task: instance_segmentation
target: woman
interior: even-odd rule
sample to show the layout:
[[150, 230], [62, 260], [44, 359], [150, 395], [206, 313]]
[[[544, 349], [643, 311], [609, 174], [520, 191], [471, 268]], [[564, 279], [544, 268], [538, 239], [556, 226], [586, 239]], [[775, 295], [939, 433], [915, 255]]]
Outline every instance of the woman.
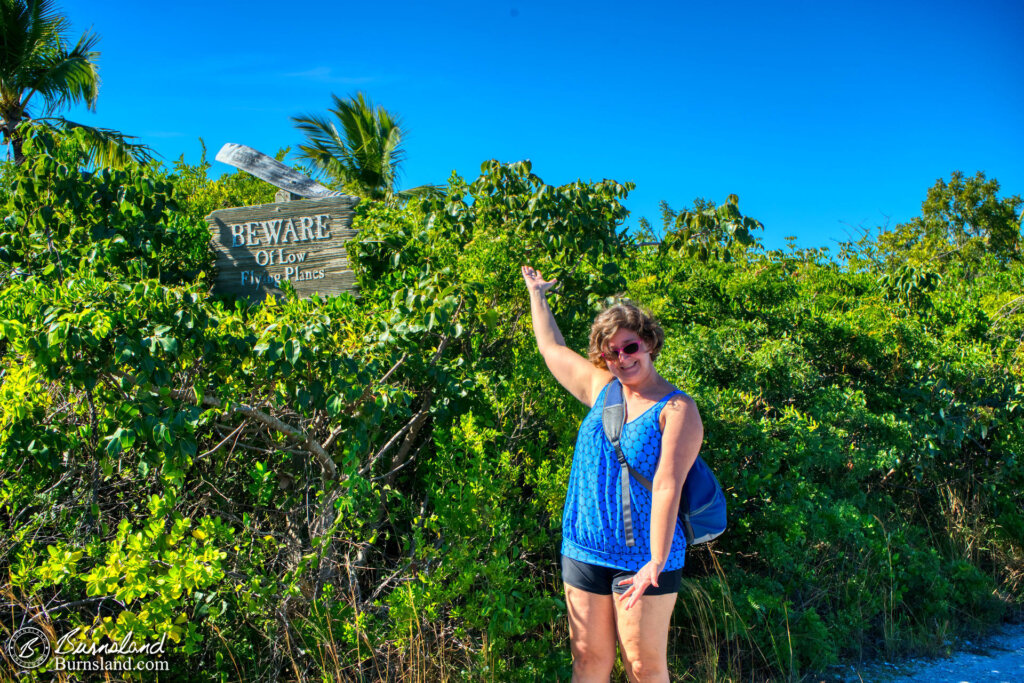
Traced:
[[[579, 429], [563, 516], [562, 571], [568, 607], [574, 681], [608, 681], [614, 664], [616, 641], [620, 647], [626, 672], [631, 681], [668, 681], [667, 642], [669, 624], [680, 583], [685, 551], [685, 536], [677, 518], [683, 482], [700, 449], [704, 430], [694, 401], [659, 375], [653, 365], [665, 338], [659, 324], [631, 303], [620, 303], [598, 314], [591, 327], [588, 360], [567, 347], [550, 310], [545, 295], [554, 283], [527, 265], [521, 271], [530, 294], [533, 327], [538, 347], [550, 371], [561, 385], [591, 409]], [[601, 418], [605, 392], [612, 379], [620, 380], [627, 415], [620, 442], [627, 461], [654, 483], [650, 493], [630, 476], [629, 489], [634, 544], [627, 544], [619, 463], [602, 427]]]

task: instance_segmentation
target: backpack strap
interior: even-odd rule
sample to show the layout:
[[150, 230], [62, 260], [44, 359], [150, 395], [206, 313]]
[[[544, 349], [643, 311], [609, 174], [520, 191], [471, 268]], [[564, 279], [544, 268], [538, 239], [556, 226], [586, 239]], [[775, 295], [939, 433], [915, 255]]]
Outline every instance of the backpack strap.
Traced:
[[620, 444], [620, 439], [625, 419], [625, 408], [622, 392], [622, 386], [618, 379], [613, 379], [606, 390], [602, 415], [602, 423], [605, 434], [611, 443], [620, 466], [622, 511], [626, 543], [628, 547], [633, 547], [635, 543], [631, 513], [631, 497], [629, 485], [630, 474], [643, 486], [648, 490], [652, 489], [652, 483], [629, 464], [622, 451]]

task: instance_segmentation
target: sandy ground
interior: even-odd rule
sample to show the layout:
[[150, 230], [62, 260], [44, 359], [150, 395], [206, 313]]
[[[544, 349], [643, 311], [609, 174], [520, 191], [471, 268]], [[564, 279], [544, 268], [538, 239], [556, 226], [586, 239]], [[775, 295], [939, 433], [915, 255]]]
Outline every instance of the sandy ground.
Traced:
[[896, 664], [883, 662], [849, 674], [846, 680], [851, 682], [856, 681], [887, 683], [1024, 683], [1024, 624], [1004, 626], [1001, 632], [982, 642], [975, 643], [964, 642], [960, 651], [949, 658], [934, 660], [913, 659]]

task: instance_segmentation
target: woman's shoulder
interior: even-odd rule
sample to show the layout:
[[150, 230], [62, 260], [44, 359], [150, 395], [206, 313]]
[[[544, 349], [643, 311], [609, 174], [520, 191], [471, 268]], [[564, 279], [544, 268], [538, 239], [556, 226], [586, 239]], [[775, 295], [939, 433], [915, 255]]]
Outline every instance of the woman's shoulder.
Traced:
[[678, 420], [684, 422], [695, 418], [699, 423], [700, 419], [699, 411], [693, 398], [683, 390], [673, 387], [673, 392], [664, 399], [665, 403], [660, 415], [660, 420], [662, 429], [669, 420]]
[[688, 408], [696, 408], [696, 402], [688, 393], [673, 386], [671, 393], [665, 399], [666, 405], [666, 409], [681, 410]]

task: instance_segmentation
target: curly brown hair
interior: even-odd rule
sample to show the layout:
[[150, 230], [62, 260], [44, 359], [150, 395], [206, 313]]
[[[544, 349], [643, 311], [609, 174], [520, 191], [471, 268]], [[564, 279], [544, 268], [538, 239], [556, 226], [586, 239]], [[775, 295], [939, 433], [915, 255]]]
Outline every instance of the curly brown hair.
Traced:
[[601, 356], [607, 342], [619, 329], [627, 329], [637, 334], [644, 343], [651, 355], [652, 360], [656, 359], [664, 344], [664, 330], [648, 311], [627, 300], [610, 306], [595, 317], [590, 330], [588, 354], [590, 361], [599, 368], [607, 369], [607, 364]]

